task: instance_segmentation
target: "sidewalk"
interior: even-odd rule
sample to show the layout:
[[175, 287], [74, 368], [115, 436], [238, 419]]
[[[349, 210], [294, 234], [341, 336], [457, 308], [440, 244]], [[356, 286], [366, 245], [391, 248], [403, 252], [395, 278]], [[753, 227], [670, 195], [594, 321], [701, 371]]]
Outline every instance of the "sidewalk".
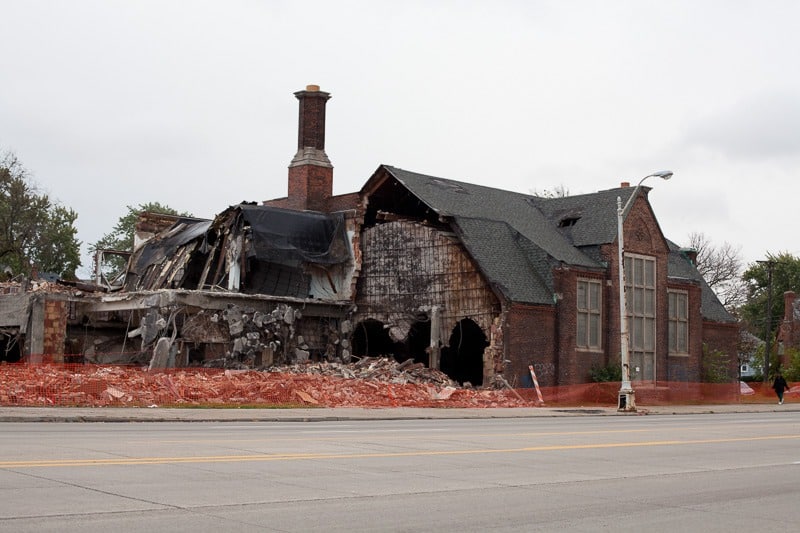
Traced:
[[592, 416], [696, 415], [718, 413], [743, 413], [800, 412], [800, 403], [779, 404], [762, 404], [639, 406], [637, 412], [618, 412], [615, 408], [591, 406], [582, 407], [498, 408], [383, 408], [377, 409], [351, 408], [279, 409], [236, 409], [123, 408], [15, 407], [0, 407], [0, 422], [257, 422], [304, 422], [321, 421], [458, 419], [521, 418]]

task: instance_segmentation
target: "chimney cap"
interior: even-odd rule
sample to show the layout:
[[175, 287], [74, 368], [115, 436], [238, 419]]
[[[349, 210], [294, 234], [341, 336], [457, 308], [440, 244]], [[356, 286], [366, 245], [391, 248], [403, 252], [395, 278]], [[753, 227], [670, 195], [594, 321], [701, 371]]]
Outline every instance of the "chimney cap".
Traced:
[[306, 85], [306, 91], [312, 92], [316, 92], [320, 90], [320, 86], [318, 85], [312, 84], [308, 84], [310, 85]]

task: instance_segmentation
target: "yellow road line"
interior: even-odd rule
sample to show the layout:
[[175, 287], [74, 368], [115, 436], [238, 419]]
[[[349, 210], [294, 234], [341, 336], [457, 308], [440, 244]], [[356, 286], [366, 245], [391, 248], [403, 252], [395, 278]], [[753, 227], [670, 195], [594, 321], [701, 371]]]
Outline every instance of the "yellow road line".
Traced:
[[[419, 434], [405, 434], [401, 432], [386, 431], [372, 434], [362, 432], [349, 434], [341, 433], [331, 437], [305, 436], [267, 436], [259, 438], [241, 438], [237, 439], [225, 438], [183, 439], [141, 440], [129, 440], [129, 444], [145, 444], [149, 445], [154, 442], [164, 444], [218, 444], [275, 442], [338, 442], [357, 441], [362, 442], [367, 439], [371, 441], [388, 440], [394, 441], [407, 440], [419, 440]], [[435, 433], [424, 436], [426, 441], [467, 439], [476, 438], [523, 437], [539, 437], [593, 435], [609, 434], [607, 435], [663, 432], [665, 428], [659, 427], [611, 430], [604, 429], [598, 430], [564, 431], [543, 432], [537, 431], [497, 433]], [[708, 431], [708, 426], [686, 426], [669, 428], [670, 431]], [[741, 423], [734, 424], [722, 424], [717, 427], [734, 426], [741, 429]], [[759, 422], [747, 423], [750, 429]]]
[[33, 461], [0, 461], [0, 469], [22, 468], [98, 466], [123, 465], [147, 465], [197, 463], [219, 463], [338, 459], [359, 459], [428, 456], [449, 456], [479, 454], [513, 453], [621, 448], [632, 447], [667, 446], [745, 442], [796, 439], [800, 439], [800, 435], [778, 435], [770, 436], [739, 438], [649, 441], [634, 442], [539, 446], [501, 449], [427, 450], [400, 452], [350, 453], [335, 454], [323, 453], [232, 455], [181, 457], [155, 457], [96, 459], [72, 459]]
[[[339, 434], [331, 437], [301, 436], [290, 436], [234, 439], [226, 438], [202, 439], [173, 439], [152, 441], [148, 440], [134, 440], [129, 442], [133, 444], [150, 444], [154, 442], [164, 444], [193, 444], [206, 443], [217, 444], [221, 443], [286, 442], [304, 442], [308, 441], [319, 442], [366, 441], [389, 440], [393, 441], [406, 440], [420, 441], [420, 434], [406, 434], [389, 432], [375, 433], [373, 434], [366, 433]], [[454, 440], [476, 438], [523, 437], [539, 437], [614, 434], [643, 433], [658, 431], [653, 429], [626, 429], [624, 430], [609, 430], [542, 432], [488, 433], [442, 433], [428, 434], [424, 437], [426, 441], [443, 440]], [[705, 426], [695, 428], [678, 428], [683, 431], [698, 430], [706, 430]]]

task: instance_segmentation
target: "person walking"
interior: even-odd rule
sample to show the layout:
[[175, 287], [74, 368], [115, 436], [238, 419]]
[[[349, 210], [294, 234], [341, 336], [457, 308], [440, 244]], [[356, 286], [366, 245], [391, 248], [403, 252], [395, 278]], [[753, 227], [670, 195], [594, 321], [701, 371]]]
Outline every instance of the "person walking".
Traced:
[[785, 390], [789, 390], [789, 386], [779, 371], [775, 376], [772, 387], [775, 391], [777, 395], [779, 401], [778, 402], [779, 405], [783, 404], [783, 398]]

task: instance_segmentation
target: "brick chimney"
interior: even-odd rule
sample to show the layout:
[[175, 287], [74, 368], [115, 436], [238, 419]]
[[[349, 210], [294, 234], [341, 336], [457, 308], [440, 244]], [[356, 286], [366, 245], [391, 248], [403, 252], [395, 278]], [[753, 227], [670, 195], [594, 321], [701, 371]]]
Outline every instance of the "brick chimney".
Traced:
[[325, 105], [331, 94], [319, 90], [318, 85], [308, 85], [305, 90], [294, 93], [299, 102], [298, 150], [289, 166], [287, 207], [300, 210], [327, 211], [328, 200], [332, 195], [333, 167], [324, 149], [325, 135]]
[[794, 306], [795, 296], [796, 296], [794, 291], [784, 291], [784, 321], [792, 321], [794, 316]]
[[698, 250], [693, 248], [685, 247], [678, 250], [692, 265], [697, 266], [697, 262]]

